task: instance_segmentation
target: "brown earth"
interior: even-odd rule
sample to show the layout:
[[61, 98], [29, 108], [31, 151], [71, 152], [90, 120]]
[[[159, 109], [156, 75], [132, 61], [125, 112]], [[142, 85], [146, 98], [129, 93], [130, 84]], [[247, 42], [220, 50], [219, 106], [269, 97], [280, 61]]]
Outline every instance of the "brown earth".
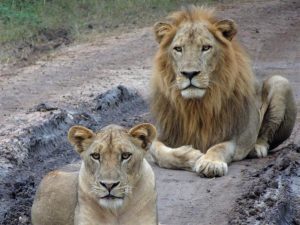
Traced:
[[[130, 126], [138, 121], [150, 120], [146, 103], [136, 94], [126, 94], [126, 89], [120, 88], [103, 96], [99, 94], [121, 84], [130, 89], [134, 88], [146, 99], [149, 92], [147, 84], [151, 73], [152, 59], [157, 47], [150, 28], [144, 28], [122, 35], [61, 49], [53, 54], [50, 59], [37, 61], [34, 65], [23, 68], [14, 68], [3, 64], [0, 70], [0, 180], [5, 181], [0, 184], [0, 224], [29, 224], [28, 217], [33, 193], [41, 177], [48, 171], [78, 159], [63, 138], [68, 127], [75, 122], [91, 126], [96, 129], [112, 122]], [[244, 160], [231, 165], [227, 176], [215, 179], [205, 179], [188, 172], [162, 169], [154, 165], [157, 181], [159, 218], [162, 224], [176, 225], [237, 224], [300, 224], [300, 171], [299, 136], [300, 128], [298, 115], [297, 124], [293, 134], [287, 143], [281, 146], [281, 150], [263, 159]], [[272, 74], [279, 74], [289, 78], [293, 87], [299, 109], [300, 103], [300, 2], [296, 0], [244, 1], [240, 3], [218, 3], [217, 7], [221, 17], [234, 19], [240, 27], [238, 37], [248, 50], [253, 60], [253, 66], [260, 80]], [[47, 103], [47, 106], [34, 107], [41, 103]], [[110, 102], [117, 98], [112, 109]], [[61, 153], [62, 149], [67, 149], [65, 154]], [[105, 98], [109, 99], [108, 107]]]

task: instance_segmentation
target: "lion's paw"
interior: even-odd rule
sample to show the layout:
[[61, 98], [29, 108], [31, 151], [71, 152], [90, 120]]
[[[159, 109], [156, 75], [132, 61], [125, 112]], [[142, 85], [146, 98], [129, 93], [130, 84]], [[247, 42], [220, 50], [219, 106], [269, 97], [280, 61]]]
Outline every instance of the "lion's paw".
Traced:
[[195, 170], [197, 174], [202, 174], [207, 177], [218, 177], [226, 175], [228, 171], [228, 166], [226, 162], [220, 161], [212, 160], [205, 156], [204, 154], [195, 164]]
[[255, 144], [255, 149], [257, 157], [260, 158], [266, 157], [268, 153], [268, 146], [266, 146], [262, 144]]

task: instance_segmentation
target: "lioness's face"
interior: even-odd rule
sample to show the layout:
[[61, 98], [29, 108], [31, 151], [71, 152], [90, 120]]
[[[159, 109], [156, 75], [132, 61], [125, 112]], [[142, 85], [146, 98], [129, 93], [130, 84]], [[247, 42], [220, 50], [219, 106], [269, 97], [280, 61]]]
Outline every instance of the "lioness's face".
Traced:
[[[97, 133], [93, 133], [92, 131], [82, 127], [76, 126], [70, 129], [69, 134], [69, 139], [72, 144], [75, 145], [76, 149], [80, 154], [83, 160], [82, 169], [86, 177], [87, 185], [91, 194], [102, 207], [109, 208], [117, 208], [121, 207], [126, 199], [131, 195], [134, 188], [140, 177], [142, 163], [145, 153], [156, 134], [155, 129], [151, 124], [142, 124], [129, 130], [129, 131], [121, 127], [113, 125], [107, 127]], [[77, 141], [82, 141], [79, 145]]]
[[171, 44], [169, 49], [172, 59], [173, 68], [176, 75], [176, 84], [181, 93], [184, 98], [199, 98], [203, 97], [210, 84], [212, 72], [215, 70], [216, 64], [217, 51], [218, 46], [214, 37], [209, 31], [203, 23], [186, 23], [179, 28]]

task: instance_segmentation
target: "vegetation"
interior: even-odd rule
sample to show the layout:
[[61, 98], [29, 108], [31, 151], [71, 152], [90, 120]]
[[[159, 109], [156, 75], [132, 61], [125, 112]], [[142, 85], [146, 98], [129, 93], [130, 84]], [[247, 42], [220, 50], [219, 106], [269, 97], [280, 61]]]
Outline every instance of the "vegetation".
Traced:
[[184, 5], [194, 3], [199, 4], [208, 2], [208, 0], [109, 0], [0, 0], [0, 45], [2, 49], [9, 43], [10, 46], [20, 45], [20, 43], [25, 43], [33, 45], [50, 41], [57, 37], [70, 41], [87, 35], [91, 33], [105, 33], [117, 29], [126, 29], [134, 27], [139, 27], [143, 25], [150, 25], [159, 18], [165, 15], [169, 11]]

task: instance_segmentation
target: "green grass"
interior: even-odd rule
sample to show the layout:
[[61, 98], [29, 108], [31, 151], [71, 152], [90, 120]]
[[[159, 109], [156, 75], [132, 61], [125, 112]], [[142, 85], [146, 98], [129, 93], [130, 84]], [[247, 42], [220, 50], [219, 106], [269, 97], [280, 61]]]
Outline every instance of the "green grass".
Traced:
[[150, 25], [165, 15], [170, 11], [187, 4], [199, 4], [208, 3], [214, 0], [120, 0], [0, 0], [0, 46], [8, 45], [15, 46], [10, 43], [29, 43], [33, 44], [41, 42], [45, 42], [45, 35], [62, 29], [70, 39], [75, 40], [92, 33], [106, 33], [116, 29], [139, 27]]

